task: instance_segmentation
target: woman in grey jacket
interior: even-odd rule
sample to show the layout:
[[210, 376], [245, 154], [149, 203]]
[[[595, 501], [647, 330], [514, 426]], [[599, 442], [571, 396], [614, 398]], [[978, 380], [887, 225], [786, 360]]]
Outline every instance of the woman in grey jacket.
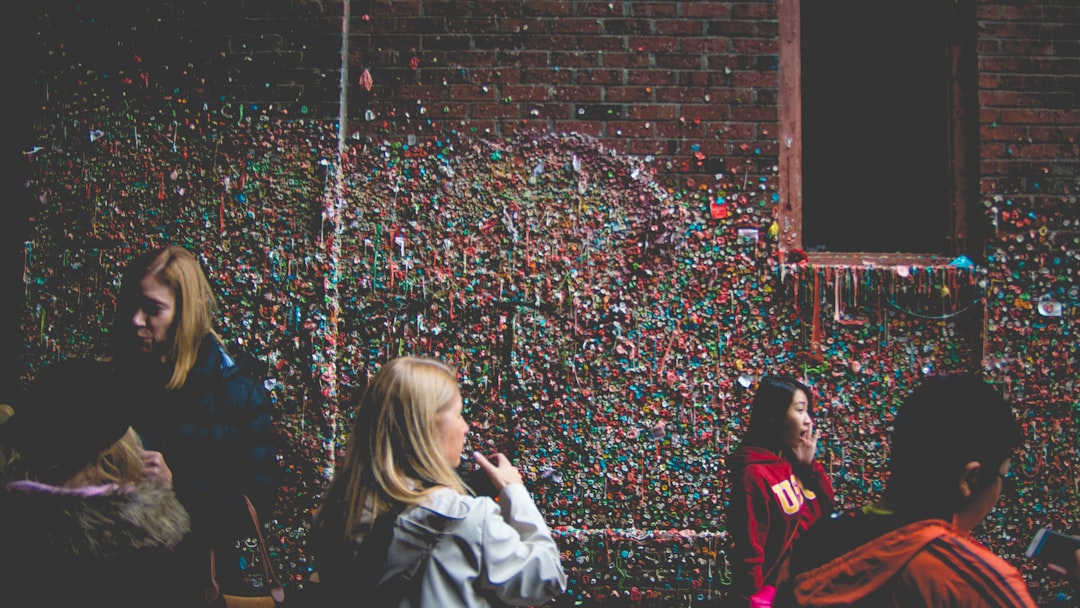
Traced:
[[370, 383], [356, 412], [344, 462], [337, 470], [315, 516], [309, 546], [319, 574], [322, 597], [326, 606], [343, 606], [365, 601], [381, 606], [422, 607], [541, 605], [565, 591], [567, 583], [556, 542], [524, 485], [521, 474], [502, 453], [488, 459], [478, 453], [473, 456], [498, 492], [498, 499], [474, 496], [456, 473], [469, 427], [463, 416], [456, 371], [438, 359], [402, 356], [385, 363]]

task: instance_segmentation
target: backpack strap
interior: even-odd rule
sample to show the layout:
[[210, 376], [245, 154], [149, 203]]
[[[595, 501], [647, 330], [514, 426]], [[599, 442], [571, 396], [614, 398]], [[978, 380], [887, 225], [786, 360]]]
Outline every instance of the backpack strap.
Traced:
[[384, 601], [400, 584], [396, 581], [402, 577], [395, 577], [380, 586], [380, 579], [383, 574], [393, 536], [393, 531], [398, 517], [405, 509], [405, 503], [395, 503], [390, 509], [377, 517], [359, 545], [354, 550], [353, 563], [361, 566], [358, 570], [362, 575], [358, 577], [357, 588], [358, 597], [371, 597], [376, 600], [372, 605], [388, 605]]

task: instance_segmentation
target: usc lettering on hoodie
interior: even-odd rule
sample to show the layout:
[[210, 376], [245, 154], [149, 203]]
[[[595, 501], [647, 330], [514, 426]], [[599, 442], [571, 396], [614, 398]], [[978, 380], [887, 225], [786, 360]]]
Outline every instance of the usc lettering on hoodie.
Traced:
[[753, 446], [741, 446], [732, 457], [730, 478], [731, 500], [727, 513], [727, 529], [733, 541], [731, 554], [733, 573], [732, 591], [736, 596], [749, 597], [766, 585], [775, 585], [780, 563], [788, 557], [794, 537], [833, 508], [834, 490], [821, 464], [816, 462], [797, 473], [789, 461], [769, 450]]

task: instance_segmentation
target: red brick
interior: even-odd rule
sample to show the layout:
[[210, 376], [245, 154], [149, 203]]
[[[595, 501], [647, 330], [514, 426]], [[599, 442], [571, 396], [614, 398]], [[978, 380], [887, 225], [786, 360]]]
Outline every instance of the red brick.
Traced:
[[420, 84], [409, 84], [401, 86], [401, 93], [402, 97], [424, 101], [441, 100], [445, 98], [444, 88], [440, 86], [436, 86]]
[[[461, 80], [449, 81], [452, 83], [459, 82], [459, 83], [483, 85], [483, 84], [496, 83], [521, 84], [522, 80], [522, 72], [519, 68], [509, 65], [502, 65], [495, 67], [490, 67], [482, 66], [478, 68], [466, 69], [463, 74], [460, 67], [456, 72], [456, 76]], [[451, 74], [455, 73], [451, 70]]]
[[[624, 51], [629, 50], [621, 36], [582, 36], [577, 39], [576, 44], [576, 48], [586, 51], [601, 51], [605, 52], [612, 51]], [[562, 50], [570, 50], [568, 49], [559, 49]]]
[[679, 114], [679, 106], [671, 104], [633, 103], [628, 105], [627, 118], [636, 120], [657, 121], [668, 121], [676, 119]]
[[[523, 72], [519, 83], [523, 84], [569, 85], [572, 81], [574, 77], [574, 71], [546, 68], [536, 68]], [[599, 90], [596, 95], [599, 96]]]
[[747, 121], [754, 122], [775, 123], [778, 119], [778, 110], [775, 106], [771, 107], [762, 107], [743, 105], [733, 107], [732, 114], [732, 119], [739, 121]]
[[626, 48], [631, 51], [640, 52], [675, 52], [678, 48], [678, 38], [667, 36], [630, 36], [627, 40]]
[[498, 51], [488, 50], [479, 51], [477, 50], [463, 50], [461, 51], [448, 51], [446, 54], [446, 62], [453, 65], [466, 65], [470, 67], [486, 67], [499, 65]]
[[[637, 138], [621, 138], [611, 139], [610, 136], [599, 144], [604, 147], [604, 150], [620, 157], [624, 157], [630, 154], [632, 142], [639, 141]], [[601, 178], [609, 177], [606, 175]]]
[[554, 31], [552, 20], [543, 18], [537, 18], [526, 16], [516, 16], [514, 17], [508, 17], [501, 20], [501, 31], [505, 33], [513, 33], [531, 36], [538, 36], [544, 34], [549, 34]]
[[[1055, 125], [1041, 126], [1028, 126], [1026, 130], [1028, 137], [1035, 141], [1051, 141], [1058, 144], [1076, 144], [1080, 143], [1080, 133], [1075, 129], [1063, 129], [1062, 124], [1068, 121], [1058, 120]], [[1073, 111], [1072, 116], [1077, 117], [1080, 111]], [[1071, 158], [1076, 158], [1077, 154], [1067, 154]], [[1075, 121], [1072, 125], [1077, 125]]]
[[475, 102], [471, 104], [471, 116], [480, 118], [517, 119], [522, 117], [521, 105], [517, 103], [507, 103], [499, 102], [495, 103], [479, 102]]
[[565, 100], [572, 100], [576, 102], [598, 102], [603, 101], [602, 97], [603, 91], [602, 87], [596, 86], [569, 86], [562, 85], [554, 87], [554, 99]]
[[1020, 93], [1013, 91], [985, 90], [979, 92], [980, 104], [984, 106], [994, 106], [998, 107], [1007, 106], [1024, 106], [1031, 104], [1024, 101], [1026, 96]]
[[734, 19], [767, 20], [775, 20], [777, 17], [777, 2], [733, 2], [731, 5], [731, 17]]
[[706, 134], [702, 124], [696, 124], [692, 121], [677, 120], [668, 122], [658, 122], [655, 127], [653, 135], [658, 137], [671, 138], [689, 138], [700, 139]]
[[730, 16], [733, 3], [725, 2], [710, 2], [690, 1], [681, 3], [683, 11], [682, 13], [685, 17], [693, 19], [724, 19]]
[[644, 53], [606, 52], [600, 56], [602, 61], [603, 66], [614, 68], [646, 68], [650, 66], [651, 62], [649, 55]]
[[678, 2], [630, 2], [629, 7], [632, 15], [638, 17], [675, 17], [677, 13]]
[[643, 139], [634, 139], [628, 141], [628, 153], [638, 155], [654, 155], [663, 154], [665, 150], [665, 140], [657, 139]]
[[606, 2], [602, 1], [594, 2], [580, 1], [575, 3], [577, 4], [577, 14], [584, 16], [601, 17], [620, 16], [625, 14], [624, 9], [624, 5], [632, 3], [624, 2]]
[[490, 100], [494, 100], [498, 98], [498, 87], [491, 85], [479, 85], [467, 84], [465, 85], [451, 85], [449, 88], [450, 92], [449, 99], [453, 100], [470, 101], [474, 100], [479, 101]]
[[[534, 49], [542, 49], [533, 54], [538, 57], [543, 57], [543, 64], [549, 64], [550, 51], [570, 51], [578, 48], [578, 36], [569, 34], [544, 34], [534, 35], [530, 34], [528, 37], [529, 46]], [[515, 41], [510, 45], [515, 48], [519, 44]], [[519, 39], [524, 38], [524, 36], [516, 36], [515, 38]], [[585, 38], [591, 38], [590, 35]]]
[[498, 52], [499, 62], [503, 65], [510, 64], [521, 68], [532, 67], [548, 67], [549, 53], [545, 51], [529, 50], [506, 50]]
[[751, 55], [779, 55], [779, 45], [777, 39], [755, 38], [742, 37], [744, 38], [736, 38], [732, 40], [732, 49], [735, 53]]
[[557, 66], [561, 69], [574, 68], [589, 68], [599, 66], [601, 55], [594, 53], [589, 53], [574, 50], [576, 51], [557, 51], [551, 53], [550, 62], [552, 66]]
[[607, 133], [609, 137], [630, 137], [634, 138], [643, 137], [651, 137], [654, 133], [654, 129], [650, 123], [648, 127], [646, 121], [609, 121], [607, 125]]
[[689, 71], [680, 72], [680, 78], [678, 84], [685, 86], [702, 87], [709, 89], [717, 89], [730, 87], [732, 79], [731, 74], [725, 70]]
[[529, 118], [559, 120], [566, 120], [572, 118], [572, 108], [571, 104], [565, 103], [547, 102], [549, 103], [530, 103], [524, 104], [523, 116]]
[[729, 52], [731, 49], [731, 41], [729, 38], [711, 37], [689, 37], [687, 38], [681, 38], [679, 42], [679, 52], [686, 53], [712, 54]]
[[509, 85], [502, 88], [502, 95], [512, 97], [514, 102], [545, 101], [549, 99], [551, 95], [551, 87], [544, 85]]
[[659, 19], [655, 21], [655, 30], [657, 35], [670, 35], [679, 37], [694, 36], [701, 36], [703, 33], [703, 25], [699, 22], [695, 20], [677, 19]]
[[732, 86], [744, 88], [749, 87], [778, 87], [778, 74], [775, 72], [736, 71], [732, 73]]
[[562, 17], [573, 15], [574, 3], [563, 0], [531, 0], [528, 2], [521, 3], [520, 7], [523, 12], [529, 15], [543, 16]]
[[976, 51], [979, 58], [983, 59], [1001, 54], [1001, 49], [1002, 45], [1000, 40], [992, 39], [978, 39], [976, 46]]
[[686, 140], [680, 143], [680, 152], [689, 156], [695, 157], [695, 161], [704, 160], [696, 158], [698, 154], [703, 154], [706, 158], [711, 157], [727, 156], [730, 153], [732, 142], [726, 140], [722, 142], [705, 139], [703, 140]]
[[553, 26], [553, 31], [557, 33], [568, 34], [599, 34], [602, 30], [601, 25], [596, 19], [586, 18], [562, 18], [554, 21]]
[[578, 83], [588, 85], [621, 85], [625, 83], [625, 71], [617, 69], [589, 69], [578, 71]]
[[689, 120], [712, 121], [723, 120], [730, 117], [730, 106], [717, 104], [688, 104], [682, 106], [681, 116]]
[[379, 0], [376, 7], [373, 6], [372, 13], [399, 15], [414, 15], [419, 14], [420, 0]]
[[705, 36], [723, 39], [750, 38], [758, 37], [758, 24], [746, 21], [719, 21], [717, 22], [709, 22], [704, 32]]
[[720, 137], [725, 139], [749, 141], [757, 138], [757, 133], [758, 127], [754, 123], [736, 122], [725, 121], [727, 122], [709, 122], [706, 126], [707, 135]]
[[1008, 125], [1001, 125], [993, 126], [984, 124], [979, 126], [980, 142], [1010, 142], [1022, 140], [1028, 138], [1028, 127], [1024, 126]]
[[1077, 158], [1075, 146], [1071, 144], [1039, 143], [1015, 142], [1011, 144], [1005, 144], [1014, 151], [1011, 156], [1015, 158], [1042, 159], [1047, 160], [1051, 159], [1070, 158]]
[[429, 112], [429, 114], [434, 113], [436, 116], [444, 118], [465, 118], [469, 116], [469, 107], [467, 103], [461, 102], [441, 102], [433, 112]]
[[560, 121], [555, 127], [555, 131], [559, 133], [581, 133], [598, 137], [604, 135], [604, 127], [605, 123], [596, 121], [585, 121], [568, 120]]
[[1054, 55], [1054, 41], [1036, 39], [1014, 40], [1006, 39], [1001, 42], [1001, 49], [1003, 53], [1010, 55], [1035, 56], [1035, 55], [1050, 56]]
[[505, 120], [499, 122], [499, 130], [503, 136], [511, 136], [517, 133], [522, 132], [546, 133], [550, 131], [551, 125], [548, 121], [538, 120]]
[[998, 90], [1002, 81], [1002, 77], [989, 71], [981, 71], [978, 77], [979, 88], [985, 90]]
[[694, 88], [683, 87], [658, 87], [654, 88], [654, 94], [657, 102], [702, 102], [706, 94], [706, 90], [700, 87]]
[[655, 101], [654, 96], [648, 86], [638, 86], [614, 87], [610, 86], [606, 88], [604, 101], [611, 103], [647, 103]]
[[666, 70], [701, 70], [703, 66], [704, 62], [701, 54], [671, 53], [658, 54], [655, 58], [655, 64], [656, 68]]
[[[520, 0], [475, 0], [471, 3], [473, 6], [473, 13], [476, 15], [491, 15], [503, 17], [516, 14], [520, 11], [521, 4]], [[466, 9], [469, 3], [465, 3], [455, 0], [449, 2], [452, 12], [459, 13]]]
[[480, 120], [474, 119], [465, 121], [465, 125], [457, 130], [478, 135], [492, 136], [498, 134], [498, 122], [491, 120]]
[[677, 84], [677, 78], [675, 72], [668, 70], [632, 70], [628, 72], [627, 85], [642, 85], [656, 87], [669, 86]]
[[1030, 109], [1002, 109], [1000, 113], [999, 124], [1035, 124], [1040, 123], [1045, 124], [1051, 122], [1054, 113], [1049, 111]]
[[1000, 110], [983, 107], [979, 112], [979, 122], [983, 124], [997, 123], [1000, 118]]

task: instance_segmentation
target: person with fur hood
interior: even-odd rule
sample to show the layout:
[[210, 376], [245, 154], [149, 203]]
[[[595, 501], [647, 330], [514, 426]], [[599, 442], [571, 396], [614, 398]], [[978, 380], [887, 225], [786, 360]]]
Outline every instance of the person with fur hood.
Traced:
[[190, 529], [190, 518], [171, 488], [171, 473], [159, 453], [146, 451], [131, 425], [132, 411], [112, 394], [117, 382], [102, 364], [92, 360], [69, 360], [46, 368], [14, 404], [14, 413], [0, 428], [0, 441], [15, 453], [14, 470], [18, 471], [0, 490], [0, 605], [30, 607], [101, 605], [124, 608], [139, 606], [175, 606], [178, 593], [173, 549]]

